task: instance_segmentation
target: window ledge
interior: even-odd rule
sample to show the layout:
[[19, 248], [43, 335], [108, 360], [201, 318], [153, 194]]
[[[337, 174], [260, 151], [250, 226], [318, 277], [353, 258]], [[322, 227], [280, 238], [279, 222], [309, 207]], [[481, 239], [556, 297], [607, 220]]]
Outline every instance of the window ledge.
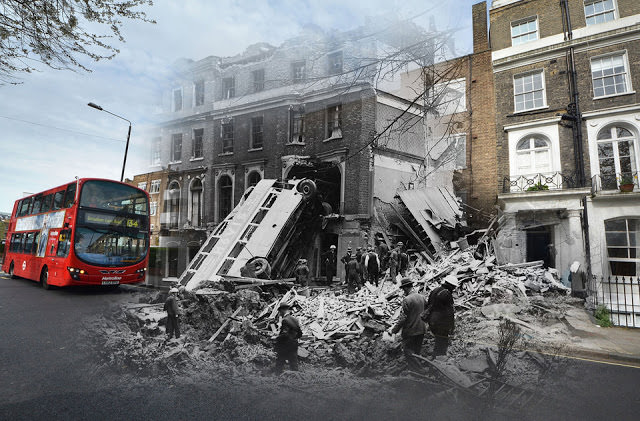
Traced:
[[550, 106], [546, 105], [545, 106], [528, 109], [519, 111], [514, 111], [512, 115], [516, 115], [525, 114], [529, 112], [534, 111], [549, 109], [549, 107]]
[[284, 145], [286, 146], [306, 146], [306, 143], [304, 142], [289, 142]]
[[235, 153], [231, 152], [222, 152], [224, 153], [220, 153], [217, 155], [221, 157], [224, 156], [231, 156]]
[[333, 136], [323, 140], [323, 142], [329, 142], [329, 141], [342, 139], [342, 136]]
[[171, 161], [167, 163], [171, 165], [176, 164], [180, 164], [183, 162], [180, 160], [176, 160], [178, 161]]
[[204, 159], [204, 157], [202, 156], [198, 157], [194, 157], [190, 158], [190, 162], [199, 161], [205, 160]]
[[627, 95], [631, 95], [636, 93], [636, 91], [628, 91], [630, 92], [626, 92], [608, 95], [593, 97], [593, 100], [605, 99], [608, 98], [622, 96]]
[[261, 151], [264, 149], [261, 147], [259, 148], [251, 148], [246, 151], [248, 152], [252, 152]]

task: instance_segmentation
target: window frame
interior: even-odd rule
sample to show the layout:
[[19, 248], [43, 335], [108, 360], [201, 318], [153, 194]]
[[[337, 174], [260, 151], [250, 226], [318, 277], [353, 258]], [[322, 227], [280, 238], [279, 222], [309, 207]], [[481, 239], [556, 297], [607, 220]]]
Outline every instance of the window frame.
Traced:
[[226, 77], [222, 79], [222, 99], [230, 99], [235, 97], [235, 78], [236, 77], [232, 76], [230, 77]]
[[161, 165], [162, 161], [161, 148], [162, 139], [158, 136], [151, 139], [151, 165]]
[[[325, 138], [327, 139], [342, 138], [342, 129], [343, 123], [342, 119], [343, 111], [342, 104], [338, 103], [326, 107], [325, 112]], [[338, 126], [335, 125], [336, 119], [333, 113], [337, 112], [337, 120]]]
[[[621, 217], [611, 218], [603, 221], [606, 253], [607, 269], [611, 276], [631, 276], [636, 277], [640, 276], [640, 234], [640, 230], [632, 231], [629, 230], [629, 220], [636, 221], [637, 226], [640, 226], [640, 218], [634, 217], [626, 217]], [[615, 273], [611, 265], [612, 262], [631, 263], [635, 263], [635, 274], [631, 275], [619, 274]], [[625, 231], [611, 230], [607, 230], [607, 223], [614, 223], [620, 221], [625, 221]], [[610, 240], [614, 234], [625, 234], [626, 245], [611, 244]], [[611, 250], [627, 250], [627, 257], [615, 256], [610, 256]], [[631, 258], [632, 249], [635, 256]], [[630, 232], [634, 234], [632, 238]]]
[[264, 116], [255, 116], [251, 118], [251, 141], [250, 150], [259, 150], [263, 149], [264, 143]]
[[[611, 0], [612, 5], [613, 9], [609, 11], [604, 11], [600, 13], [594, 13], [591, 15], [587, 15], [587, 5], [598, 3], [603, 3], [607, 0], [583, 0], [583, 8], [585, 19], [585, 25], [587, 26], [596, 25], [613, 21], [619, 18], [618, 11], [618, 6], [616, 0]], [[601, 15], [606, 15], [611, 11], [613, 16], [610, 20], [606, 20], [602, 22], [595, 22], [589, 23], [589, 19]]]
[[265, 90], [265, 70], [264, 68], [260, 68], [252, 71], [253, 88], [253, 92], [255, 93], [260, 92]]
[[[344, 56], [342, 50], [337, 50], [339, 51], [334, 51], [327, 54], [328, 66], [328, 75], [341, 75], [344, 71]], [[339, 58], [339, 60], [335, 59]]]
[[[510, 24], [510, 30], [511, 44], [513, 47], [528, 43], [529, 42], [535, 41], [540, 39], [539, 26], [539, 20], [537, 15], [535, 15], [513, 21]], [[525, 24], [529, 24], [531, 22], [535, 22], [536, 27], [535, 31], [530, 31], [516, 35], [515, 38], [513, 32], [515, 27], [518, 27]], [[531, 33], [535, 33], [535, 39], [528, 39], [524, 41], [519, 41], [516, 43], [514, 43], [515, 39], [519, 39], [525, 35], [533, 34]]]
[[[628, 59], [627, 49], [623, 50], [612, 52], [591, 57], [589, 58], [593, 99], [599, 99], [613, 97], [623, 95], [632, 94], [634, 93], [632, 83], [630, 72], [631, 71]], [[600, 60], [608, 58], [619, 57], [617, 56], [622, 56], [623, 66], [624, 66], [625, 84], [626, 91], [622, 92], [618, 92], [611, 94], [605, 94], [600, 96], [596, 96], [596, 91], [595, 82], [593, 74], [593, 60]], [[616, 74], [603, 76], [598, 79], [604, 79], [613, 75], [615, 79]], [[614, 87], [618, 84], [614, 83]], [[604, 90], [604, 83], [603, 88]]]
[[[204, 105], [205, 99], [205, 79], [199, 79], [193, 82], [193, 107], [196, 107]], [[198, 88], [201, 86], [201, 89]]]
[[306, 79], [306, 60], [299, 60], [291, 63], [292, 71], [292, 79], [294, 82], [298, 82], [302, 81]]
[[[548, 107], [546, 93], [546, 82], [544, 68], [539, 70], [535, 70], [522, 73], [514, 74], [512, 79], [513, 98], [514, 108], [514, 114], [518, 113], [522, 113], [531, 111], [543, 109]], [[528, 93], [533, 93], [538, 91], [534, 89], [531, 91], [524, 91], [520, 94], [516, 94], [516, 80], [529, 76], [539, 74], [540, 74], [542, 87], [539, 91], [543, 92], [542, 93], [542, 100], [543, 104], [539, 106], [535, 106], [535, 97], [534, 100], [534, 108], [526, 108], [522, 110], [517, 110], [517, 102], [516, 98], [520, 95], [524, 95]], [[522, 103], [526, 104], [526, 100]]]
[[[182, 87], [178, 87], [180, 88], [176, 88], [172, 89], [172, 111], [175, 112], [181, 111], [184, 107], [184, 102], [183, 91]], [[179, 108], [176, 99], [176, 93], [179, 92], [179, 100], [180, 98]]]
[[149, 192], [149, 194], [157, 194], [161, 191], [160, 190], [161, 179], [154, 179], [156, 180], [151, 180]]
[[[200, 159], [204, 157], [204, 128], [199, 128], [195, 129], [192, 129], [192, 143], [191, 160]], [[199, 132], [199, 136], [197, 133], [195, 132]]]
[[[620, 155], [619, 143], [624, 142], [629, 142], [633, 151], [633, 155], [629, 156], [631, 168], [632, 177], [638, 173], [640, 166], [640, 161], [638, 148], [640, 139], [638, 132], [624, 124], [614, 123], [608, 124], [597, 131], [596, 136], [596, 156], [600, 181], [603, 190], [614, 190], [619, 188], [621, 176], [627, 173], [622, 171], [622, 165]], [[614, 174], [616, 186], [605, 182], [602, 171], [601, 159], [599, 145], [610, 142], [612, 150], [612, 157], [608, 157], [614, 161]], [[631, 133], [632, 137], [618, 137], [617, 132], [617, 128], [623, 128]], [[598, 139], [599, 135], [606, 130], [612, 131], [611, 137], [607, 139]]]
[[[292, 108], [290, 111], [290, 127], [289, 144], [305, 144], [305, 112], [302, 110]], [[296, 124], [298, 120], [300, 123], [298, 128]]]
[[139, 182], [137, 183], [137, 187], [142, 190], [145, 190], [146, 192], [147, 182], [145, 181], [143, 182]]
[[233, 153], [234, 135], [235, 135], [234, 120], [230, 119], [227, 121], [221, 123], [221, 138], [222, 154], [229, 154]]
[[[173, 133], [171, 136], [171, 162], [181, 162], [182, 160], [182, 152], [183, 134], [181, 133]], [[177, 149], [177, 143], [176, 143], [179, 138], [179, 156], [176, 156]]]
[[[540, 174], [550, 173], [553, 171], [552, 150], [552, 146], [551, 141], [544, 136], [537, 133], [532, 133], [525, 136], [516, 142], [515, 149], [516, 156], [515, 158], [517, 175], [522, 176], [534, 176]], [[541, 169], [536, 163], [536, 159], [537, 153], [541, 152], [546, 151], [548, 155], [548, 169]], [[531, 171], [529, 172], [523, 172], [518, 164], [520, 161], [520, 156], [528, 155]], [[535, 140], [541, 140], [546, 143], [544, 147], [535, 147]], [[530, 142], [528, 148], [522, 150], [517, 147], [526, 141]]]

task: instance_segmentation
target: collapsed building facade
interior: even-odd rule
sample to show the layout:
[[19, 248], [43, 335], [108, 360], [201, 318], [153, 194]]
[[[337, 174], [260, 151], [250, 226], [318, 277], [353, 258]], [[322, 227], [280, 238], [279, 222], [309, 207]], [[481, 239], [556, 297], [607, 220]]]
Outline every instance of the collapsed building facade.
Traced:
[[246, 189], [264, 178], [280, 179], [311, 178], [317, 183], [319, 193], [326, 204], [327, 224], [315, 240], [307, 256], [313, 276], [324, 276], [320, 261], [331, 245], [336, 245], [340, 256], [348, 247], [366, 246], [373, 206], [373, 197], [407, 187], [422, 162], [425, 151], [418, 128], [404, 130], [401, 135], [380, 145], [375, 135], [393, 123], [418, 116], [421, 111], [407, 100], [375, 88], [373, 81], [377, 64], [375, 60], [378, 40], [362, 41], [362, 30], [330, 36], [316, 31], [310, 31], [277, 47], [266, 44], [254, 44], [241, 54], [231, 57], [208, 57], [197, 62], [185, 60], [177, 65], [172, 87], [165, 95], [163, 121], [153, 142], [167, 175], [161, 218], [160, 247], [168, 248], [169, 277], [178, 277], [198, 251], [210, 230], [230, 213]]
[[[624, 319], [621, 324], [640, 326], [637, 316], [640, 295], [629, 282], [640, 275], [636, 238], [640, 221], [640, 200], [638, 176], [640, 126], [639, 122], [640, 98], [633, 88], [640, 85], [639, 59], [640, 4], [633, 0], [601, 1], [494, 0], [490, 12], [493, 67], [496, 97], [498, 178], [502, 192], [498, 198], [505, 215], [495, 251], [500, 262], [516, 262], [543, 260], [548, 267], [556, 268], [566, 280], [571, 262], [580, 261], [597, 280], [594, 294], [606, 296], [605, 304]], [[614, 291], [608, 277], [626, 277], [626, 290]], [[622, 192], [627, 186], [632, 192]]]

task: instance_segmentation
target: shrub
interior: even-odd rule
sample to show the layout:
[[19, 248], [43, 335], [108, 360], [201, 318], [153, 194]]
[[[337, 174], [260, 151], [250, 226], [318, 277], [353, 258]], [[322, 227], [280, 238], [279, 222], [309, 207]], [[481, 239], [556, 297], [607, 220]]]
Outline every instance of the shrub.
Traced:
[[595, 315], [596, 320], [598, 324], [602, 327], [612, 327], [613, 323], [611, 322], [609, 310], [603, 305], [599, 305], [596, 310]]

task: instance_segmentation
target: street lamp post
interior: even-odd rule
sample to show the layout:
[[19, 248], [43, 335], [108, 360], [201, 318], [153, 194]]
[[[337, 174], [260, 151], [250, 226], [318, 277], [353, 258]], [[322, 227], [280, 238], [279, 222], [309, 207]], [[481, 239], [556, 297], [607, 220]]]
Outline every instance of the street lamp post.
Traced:
[[100, 106], [91, 102], [87, 104], [87, 105], [100, 111], [103, 111], [112, 115], [128, 122], [129, 124], [127, 138], [125, 151], [120, 181], [122, 182], [124, 178], [124, 173], [125, 169], [128, 150], [131, 131], [132, 126], [131, 121], [123, 117], [104, 109]]

